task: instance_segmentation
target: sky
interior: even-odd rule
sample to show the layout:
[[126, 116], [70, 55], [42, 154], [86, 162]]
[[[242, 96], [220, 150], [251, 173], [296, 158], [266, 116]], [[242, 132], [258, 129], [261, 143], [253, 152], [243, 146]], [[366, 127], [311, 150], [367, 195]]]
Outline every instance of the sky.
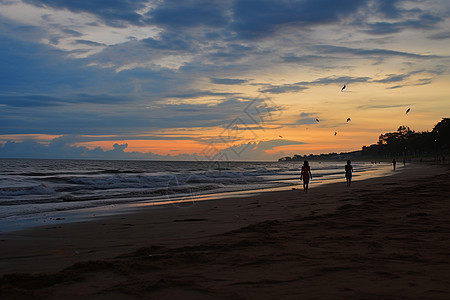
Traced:
[[0, 0], [0, 158], [75, 158], [100, 159], [211, 160], [275, 160], [280, 157], [360, 150], [362, 146], [376, 143], [380, 134], [395, 131], [403, 124], [416, 131], [427, 131], [450, 113], [450, 1], [446, 0], [276, 0], [144, 0]]

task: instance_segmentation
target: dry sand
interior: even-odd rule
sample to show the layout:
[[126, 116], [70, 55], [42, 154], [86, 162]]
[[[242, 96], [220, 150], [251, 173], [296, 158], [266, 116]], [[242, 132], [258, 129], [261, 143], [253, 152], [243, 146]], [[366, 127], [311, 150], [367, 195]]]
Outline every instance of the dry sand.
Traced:
[[308, 194], [298, 190], [260, 194], [250, 197], [198, 202], [188, 208], [170, 206], [148, 209], [139, 213], [92, 221], [37, 228], [25, 231], [0, 234], [0, 298], [5, 299], [30, 298], [59, 299], [63, 298], [114, 299], [352, 299], [450, 299], [450, 172], [448, 166], [410, 165], [398, 170], [391, 176], [355, 182], [348, 188], [342, 183], [316, 187], [312, 180]]

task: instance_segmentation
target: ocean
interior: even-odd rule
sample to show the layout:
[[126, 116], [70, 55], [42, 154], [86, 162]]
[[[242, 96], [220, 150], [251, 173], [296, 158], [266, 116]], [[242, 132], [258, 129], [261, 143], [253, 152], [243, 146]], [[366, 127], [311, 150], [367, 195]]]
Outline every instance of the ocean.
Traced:
[[[78, 160], [24, 159], [0, 159], [0, 231], [4, 232], [41, 225], [90, 219], [112, 214], [125, 213], [145, 206], [170, 203], [180, 208], [186, 208], [194, 205], [197, 201], [237, 196], [264, 191], [286, 190], [295, 187], [300, 188], [299, 176], [302, 162], [217, 162], [195, 161], [184, 162], [174, 161], [124, 161]], [[310, 188], [326, 183], [341, 182], [345, 185], [344, 170], [345, 161], [327, 161], [315, 162], [310, 162], [312, 177]], [[373, 164], [369, 162], [352, 162], [354, 170], [353, 179], [358, 180], [390, 174], [391, 167], [389, 163]]]

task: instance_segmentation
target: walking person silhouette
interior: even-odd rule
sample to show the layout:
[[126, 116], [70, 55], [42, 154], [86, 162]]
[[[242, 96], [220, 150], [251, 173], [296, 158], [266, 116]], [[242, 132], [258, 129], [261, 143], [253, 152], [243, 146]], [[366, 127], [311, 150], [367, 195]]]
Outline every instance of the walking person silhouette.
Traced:
[[303, 181], [303, 188], [305, 192], [307, 192], [310, 179], [312, 179], [312, 176], [310, 171], [310, 167], [308, 161], [304, 161], [304, 163], [301, 169], [301, 173], [300, 180]]
[[347, 164], [345, 166], [345, 175], [346, 179], [347, 187], [350, 187], [351, 183], [353, 168], [350, 160], [347, 160]]

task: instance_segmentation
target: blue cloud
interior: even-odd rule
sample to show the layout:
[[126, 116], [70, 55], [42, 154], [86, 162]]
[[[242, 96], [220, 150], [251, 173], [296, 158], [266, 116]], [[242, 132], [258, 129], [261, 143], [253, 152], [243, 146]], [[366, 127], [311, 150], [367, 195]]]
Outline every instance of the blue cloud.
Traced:
[[62, 32], [65, 34], [75, 37], [79, 37], [83, 36], [83, 34], [79, 32], [72, 29], [62, 29]]
[[434, 55], [429, 55], [419, 54], [408, 52], [397, 51], [388, 49], [382, 49], [374, 48], [376, 49], [353, 48], [340, 46], [326, 45], [319, 45], [314, 47], [318, 52], [326, 54], [348, 54], [357, 56], [372, 57], [403, 57], [421, 59], [427, 59], [440, 58], [440, 56]]
[[208, 96], [215, 97], [219, 96], [220, 97], [229, 97], [234, 96], [239, 94], [237, 93], [222, 92], [202, 91], [188, 91], [188, 92], [173, 94], [167, 94], [166, 97], [169, 98], [189, 99], [193, 99]]
[[184, 34], [169, 32], [164, 32], [157, 38], [159, 39], [149, 38], [143, 39], [142, 42], [145, 46], [150, 48], [164, 50], [190, 51], [192, 51], [194, 47], [194, 42], [192, 38], [188, 34]]
[[444, 20], [440, 17], [427, 14], [422, 14], [419, 19], [411, 20], [406, 20], [398, 22], [381, 22], [371, 23], [367, 24], [369, 28], [366, 32], [370, 34], [378, 35], [382, 35], [396, 33], [400, 32], [407, 29], [431, 29], [435, 27], [439, 23]]
[[97, 47], [98, 46], [106, 46], [106, 44], [96, 42], [87, 40], [79, 39], [74, 41], [76, 42], [76, 43], [84, 45]]
[[260, 91], [264, 93], [279, 94], [287, 93], [292, 92], [300, 92], [309, 88], [298, 84], [285, 84], [283, 85], [273, 85], [269, 87], [266, 87], [260, 90]]
[[377, 12], [381, 13], [381, 15], [382, 15], [389, 18], [396, 18], [398, 17], [402, 14], [403, 10], [399, 8], [398, 4], [404, 1], [402, 0], [379, 0], [377, 1], [373, 1], [373, 3]]
[[350, 15], [366, 5], [368, 1], [346, 0], [340, 1], [326, 0], [304, 1], [291, 1], [283, 0], [279, 1], [263, 0], [245, 0], [243, 1], [234, 1], [232, 9], [233, 15], [233, 23], [229, 26], [237, 33], [240, 38], [248, 39], [265, 37], [273, 34], [282, 27], [293, 27], [302, 29], [321, 24], [327, 24], [336, 23], [344, 17]]
[[210, 81], [215, 84], [230, 85], [238, 85], [243, 84], [248, 82], [248, 80], [242, 79], [223, 78], [210, 78]]
[[[175, 128], [185, 128], [225, 126], [239, 116], [246, 124], [251, 125], [257, 122], [244, 112], [245, 107], [260, 100], [240, 100], [232, 98], [226, 98], [216, 104], [189, 104], [185, 103], [158, 105], [146, 107], [132, 103], [128, 104], [123, 103], [119, 105], [109, 103], [110, 98], [106, 97], [104, 103], [87, 95], [84, 103], [80, 100], [75, 103], [68, 103], [50, 108], [41, 106], [29, 107], [3, 107], [0, 111], [0, 134], [23, 134], [27, 133], [68, 134], [80, 134], [101, 135], [108, 134], [133, 135], [145, 133], [152, 129]], [[269, 112], [273, 108], [268, 106], [264, 111]]]
[[134, 24], [138, 25], [143, 23], [143, 16], [136, 11], [145, 8], [146, 1], [107, 0], [93, 1], [65, 0], [66, 1], [53, 0], [24, 0], [24, 2], [41, 7], [49, 7], [62, 10], [63, 9], [67, 9], [73, 12], [85, 12], [93, 14], [103, 19], [106, 24], [113, 26], [122, 27], [126, 23]]
[[440, 32], [430, 35], [428, 38], [435, 40], [448, 39], [450, 39], [450, 31], [443, 31], [445, 32]]
[[57, 98], [51, 96], [37, 95], [0, 95], [0, 105], [12, 107], [44, 107], [60, 105], [61, 104], [61, 100]]
[[307, 89], [311, 86], [322, 85], [335, 84], [339, 84], [362, 83], [367, 82], [372, 78], [368, 77], [361, 77], [341, 76], [337, 77], [336, 75], [332, 77], [327, 77], [319, 78], [315, 80], [311, 81], [304, 81], [291, 84], [277, 85], [272, 85], [266, 86], [261, 89], [261, 92], [265, 92], [275, 94], [279, 94], [293, 92], [299, 92]]
[[162, 27], [182, 29], [200, 26], [215, 27], [220, 27], [224, 26], [228, 23], [228, 19], [224, 5], [228, 1], [214, 0], [201, 0], [197, 1], [189, 0], [176, 0], [172, 1], [166, 1], [162, 2], [148, 13], [146, 17], [149, 18], [151, 24], [155, 24]]
[[11, 92], [20, 93], [44, 93], [48, 94], [57, 90], [61, 91], [61, 87], [67, 90], [75, 90], [79, 88], [84, 89], [95, 81], [99, 83], [111, 80], [112, 84], [121, 80], [113, 80], [110, 74], [108, 77], [106, 70], [98, 70], [83, 66], [82, 61], [74, 59], [68, 59], [66, 53], [51, 47], [30, 42], [13, 40], [13, 39], [0, 35], [0, 78], [0, 88], [3, 93]]

